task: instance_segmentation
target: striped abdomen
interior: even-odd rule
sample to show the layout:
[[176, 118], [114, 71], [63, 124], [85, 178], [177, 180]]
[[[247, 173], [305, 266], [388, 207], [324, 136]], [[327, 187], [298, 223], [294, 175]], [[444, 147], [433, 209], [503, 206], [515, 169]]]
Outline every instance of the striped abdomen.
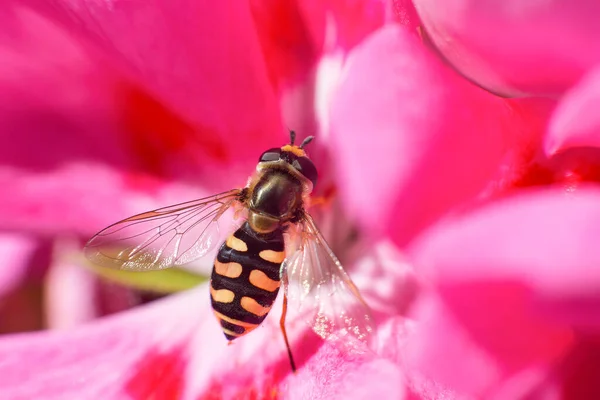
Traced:
[[232, 340], [249, 332], [255, 328], [265, 319], [275, 300], [280, 286], [280, 268], [285, 256], [283, 234], [280, 228], [267, 235], [260, 235], [254, 232], [247, 222], [227, 239], [220, 249], [216, 258], [211, 278], [211, 296], [212, 306], [227, 339]]

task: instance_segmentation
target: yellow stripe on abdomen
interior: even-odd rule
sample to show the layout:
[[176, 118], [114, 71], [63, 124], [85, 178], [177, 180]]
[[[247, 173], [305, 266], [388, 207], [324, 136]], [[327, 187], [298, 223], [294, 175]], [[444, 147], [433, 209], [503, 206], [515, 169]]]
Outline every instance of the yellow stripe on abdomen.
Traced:
[[223, 289], [215, 290], [211, 285], [210, 290], [211, 296], [214, 301], [222, 303], [230, 303], [234, 301], [235, 295], [233, 291], [227, 289]]
[[237, 337], [245, 335], [248, 332], [240, 333], [234, 332], [231, 330], [224, 328], [222, 328], [222, 330], [225, 334], [230, 336], [233, 337]]
[[241, 298], [240, 303], [242, 308], [251, 313], [258, 316], [264, 316], [270, 311], [271, 307], [265, 307], [261, 305], [254, 299], [250, 297], [245, 296]]
[[222, 263], [215, 259], [214, 266], [214, 270], [216, 274], [230, 278], [235, 278], [239, 277], [242, 273], [243, 269], [241, 264], [233, 262], [226, 263]]
[[226, 241], [226, 245], [231, 248], [240, 252], [246, 252], [248, 251], [248, 247], [246, 243], [232, 234], [228, 237]]
[[246, 322], [231, 318], [223, 314], [216, 311], [214, 311], [214, 313], [217, 317], [218, 318], [230, 323], [236, 325], [243, 327], [247, 329], [254, 329], [259, 324], [255, 324]]
[[266, 291], [273, 292], [280, 287], [280, 281], [277, 281], [270, 278], [263, 272], [257, 269], [255, 269], [250, 272], [249, 278], [249, 282], [254, 286], [258, 288]]
[[264, 250], [259, 253], [259, 257], [267, 261], [279, 264], [283, 262], [285, 258], [285, 252], [282, 251]]

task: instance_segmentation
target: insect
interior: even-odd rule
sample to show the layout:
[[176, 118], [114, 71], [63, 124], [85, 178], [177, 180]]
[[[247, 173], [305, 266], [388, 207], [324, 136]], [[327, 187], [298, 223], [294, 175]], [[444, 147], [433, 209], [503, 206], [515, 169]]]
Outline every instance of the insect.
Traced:
[[373, 329], [369, 310], [357, 289], [328, 245], [307, 210], [311, 193], [317, 182], [317, 170], [303, 148], [314, 138], [308, 136], [299, 146], [295, 146], [295, 132], [290, 131], [290, 144], [265, 151], [260, 157], [256, 169], [244, 188], [235, 189], [197, 200], [139, 214], [116, 223], [99, 232], [86, 244], [85, 255], [93, 262], [108, 267], [138, 271], [157, 270], [186, 264], [205, 255], [218, 245], [220, 219], [230, 208], [247, 212], [240, 225], [221, 245], [214, 261], [210, 285], [210, 294], [213, 310], [227, 340], [232, 341], [252, 331], [262, 323], [271, 309], [283, 282], [284, 291], [283, 308], [280, 324], [292, 369], [296, 369], [285, 327], [288, 299], [298, 305], [300, 313], [319, 336], [326, 338], [336, 331], [365, 340]]

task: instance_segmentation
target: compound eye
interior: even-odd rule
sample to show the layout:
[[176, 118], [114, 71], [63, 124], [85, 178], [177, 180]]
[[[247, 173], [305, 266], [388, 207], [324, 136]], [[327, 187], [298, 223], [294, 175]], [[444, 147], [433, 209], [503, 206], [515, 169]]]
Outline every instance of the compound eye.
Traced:
[[273, 148], [266, 151], [260, 156], [259, 161], [259, 162], [263, 162], [276, 161], [280, 159], [281, 153], [281, 148]]
[[306, 157], [299, 157], [293, 161], [292, 166], [297, 170], [305, 177], [313, 183], [313, 186], [316, 186], [318, 175], [316, 168], [310, 159]]

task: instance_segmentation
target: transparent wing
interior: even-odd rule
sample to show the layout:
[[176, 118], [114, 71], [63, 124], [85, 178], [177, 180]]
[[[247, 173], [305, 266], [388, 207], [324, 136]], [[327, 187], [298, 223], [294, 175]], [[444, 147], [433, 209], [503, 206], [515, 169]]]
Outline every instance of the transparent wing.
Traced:
[[99, 232], [85, 246], [84, 253], [90, 261], [103, 266], [127, 270], [157, 270], [188, 263], [203, 256], [216, 246], [219, 236], [218, 220], [233, 204], [240, 197], [241, 189], [235, 189], [230, 191], [193, 201], [151, 211], [136, 215], [116, 223]]
[[305, 215], [299, 226], [300, 243], [298, 247], [286, 261], [284, 267], [284, 281], [290, 301], [298, 304], [299, 310], [316, 333], [323, 338], [328, 338], [332, 333], [350, 334], [364, 342], [374, 329], [373, 321], [368, 307], [362, 298], [354, 284], [322, 236], [309, 213]]

